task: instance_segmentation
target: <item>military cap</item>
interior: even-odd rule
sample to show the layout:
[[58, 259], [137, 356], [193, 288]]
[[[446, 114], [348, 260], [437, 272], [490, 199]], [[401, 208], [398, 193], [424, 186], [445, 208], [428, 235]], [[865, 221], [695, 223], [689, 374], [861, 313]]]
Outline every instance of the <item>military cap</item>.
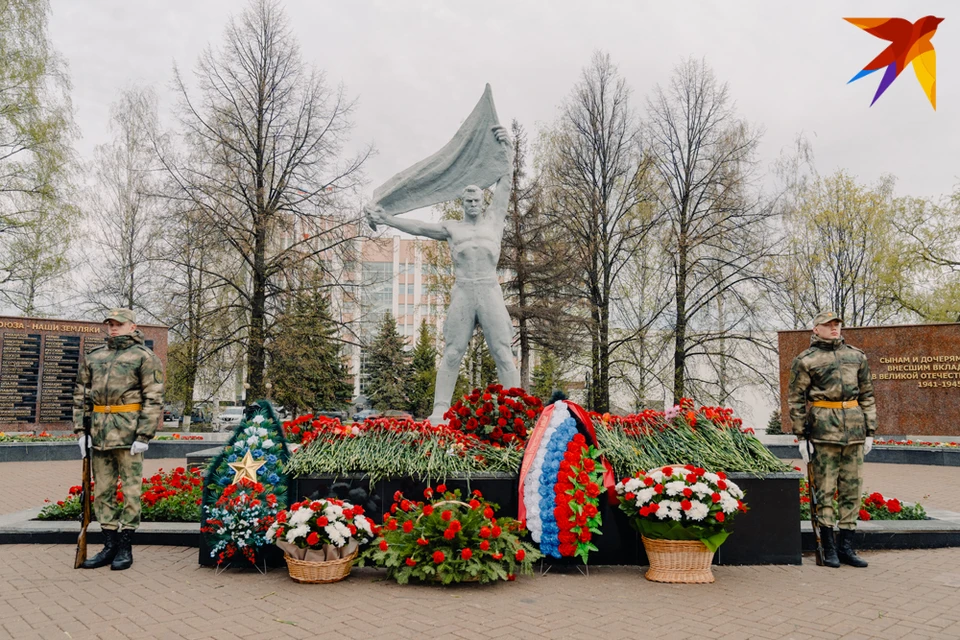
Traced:
[[107, 312], [103, 321], [113, 320], [122, 323], [128, 322], [136, 324], [136, 315], [134, 310], [125, 308], [116, 308], [110, 310]]
[[813, 320], [813, 326], [824, 324], [834, 321], [839, 321], [843, 325], [843, 320], [839, 315], [832, 311], [822, 311], [815, 316]]

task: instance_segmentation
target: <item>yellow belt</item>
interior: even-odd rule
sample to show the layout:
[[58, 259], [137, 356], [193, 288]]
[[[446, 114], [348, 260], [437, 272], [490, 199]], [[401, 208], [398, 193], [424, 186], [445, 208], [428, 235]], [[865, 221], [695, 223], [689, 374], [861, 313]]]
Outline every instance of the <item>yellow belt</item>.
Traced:
[[141, 404], [135, 403], [136, 404], [114, 405], [94, 405], [93, 410], [96, 413], [114, 413], [135, 412], [139, 412], [141, 409]]
[[816, 401], [812, 403], [812, 406], [821, 408], [840, 409], [844, 409], [855, 408], [859, 406], [858, 400], [850, 400], [848, 401]]

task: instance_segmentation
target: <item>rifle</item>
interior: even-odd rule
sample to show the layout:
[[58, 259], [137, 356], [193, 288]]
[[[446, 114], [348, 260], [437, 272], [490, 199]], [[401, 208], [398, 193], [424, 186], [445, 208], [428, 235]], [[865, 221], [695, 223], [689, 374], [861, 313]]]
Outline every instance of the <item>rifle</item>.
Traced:
[[816, 543], [816, 563], [819, 567], [824, 565], [824, 554], [821, 537], [817, 521], [818, 505], [816, 495], [816, 486], [814, 481], [813, 466], [813, 461], [816, 451], [812, 444], [808, 432], [806, 440], [809, 461], [807, 464], [807, 471], [808, 489], [811, 507], [810, 511], [811, 517], [811, 522]]
[[81, 501], [82, 499], [81, 528], [78, 540], [74, 568], [78, 570], [85, 561], [87, 554], [87, 530], [91, 520], [91, 454], [92, 444], [91, 440], [92, 418], [92, 399], [88, 398], [90, 391], [89, 380], [84, 387], [83, 424], [85, 444], [85, 451], [83, 459]]

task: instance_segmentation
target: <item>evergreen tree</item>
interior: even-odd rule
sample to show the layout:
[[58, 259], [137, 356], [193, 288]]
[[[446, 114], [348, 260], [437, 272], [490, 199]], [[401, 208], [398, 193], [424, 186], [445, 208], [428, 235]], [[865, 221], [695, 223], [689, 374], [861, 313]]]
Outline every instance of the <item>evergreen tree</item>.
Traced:
[[533, 371], [531, 394], [543, 400], [545, 404], [553, 393], [558, 390], [566, 393], [566, 389], [563, 381], [561, 377], [562, 374], [559, 363], [555, 355], [551, 351], [546, 351], [541, 354], [540, 361]]
[[385, 313], [374, 342], [367, 348], [366, 374], [368, 378], [366, 392], [374, 407], [379, 410], [400, 409], [408, 406], [407, 383], [410, 375], [408, 357], [404, 350], [404, 340], [397, 330], [396, 321], [390, 313]]
[[343, 362], [340, 346], [337, 340], [337, 327], [331, 315], [329, 301], [319, 289], [312, 289], [295, 294], [288, 308], [279, 315], [269, 350], [271, 357], [267, 375], [273, 384], [273, 397], [278, 403], [298, 411], [307, 411], [344, 406], [351, 400], [352, 386], [347, 382], [348, 372]]
[[426, 321], [422, 319], [419, 331], [417, 343], [414, 349], [412, 361], [413, 373], [408, 393], [409, 399], [407, 409], [416, 417], [426, 417], [431, 413], [435, 388], [437, 350]]

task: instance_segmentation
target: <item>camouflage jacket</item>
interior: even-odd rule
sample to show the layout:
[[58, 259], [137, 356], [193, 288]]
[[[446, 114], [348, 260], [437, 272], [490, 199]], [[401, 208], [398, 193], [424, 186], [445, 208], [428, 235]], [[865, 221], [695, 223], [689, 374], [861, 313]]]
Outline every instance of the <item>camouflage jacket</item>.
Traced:
[[[866, 355], [859, 349], [845, 344], [842, 338], [835, 340], [824, 340], [814, 335], [811, 339], [811, 347], [799, 354], [792, 362], [789, 388], [788, 403], [793, 434], [799, 437], [807, 437], [809, 424], [809, 437], [814, 442], [840, 444], [844, 445], [861, 443], [876, 430], [876, 408], [872, 382]], [[858, 400], [859, 407], [841, 409], [808, 406], [808, 402]]]
[[83, 432], [82, 422], [85, 385], [89, 384], [93, 405], [112, 405], [141, 404], [139, 412], [106, 413], [93, 413], [92, 436], [94, 449], [103, 450], [130, 447], [135, 439], [147, 443], [154, 435], [162, 416], [164, 377], [161, 360], [144, 343], [143, 334], [138, 330], [132, 334], [108, 339], [106, 344], [92, 350], [84, 359], [80, 368], [74, 394], [74, 431]]

